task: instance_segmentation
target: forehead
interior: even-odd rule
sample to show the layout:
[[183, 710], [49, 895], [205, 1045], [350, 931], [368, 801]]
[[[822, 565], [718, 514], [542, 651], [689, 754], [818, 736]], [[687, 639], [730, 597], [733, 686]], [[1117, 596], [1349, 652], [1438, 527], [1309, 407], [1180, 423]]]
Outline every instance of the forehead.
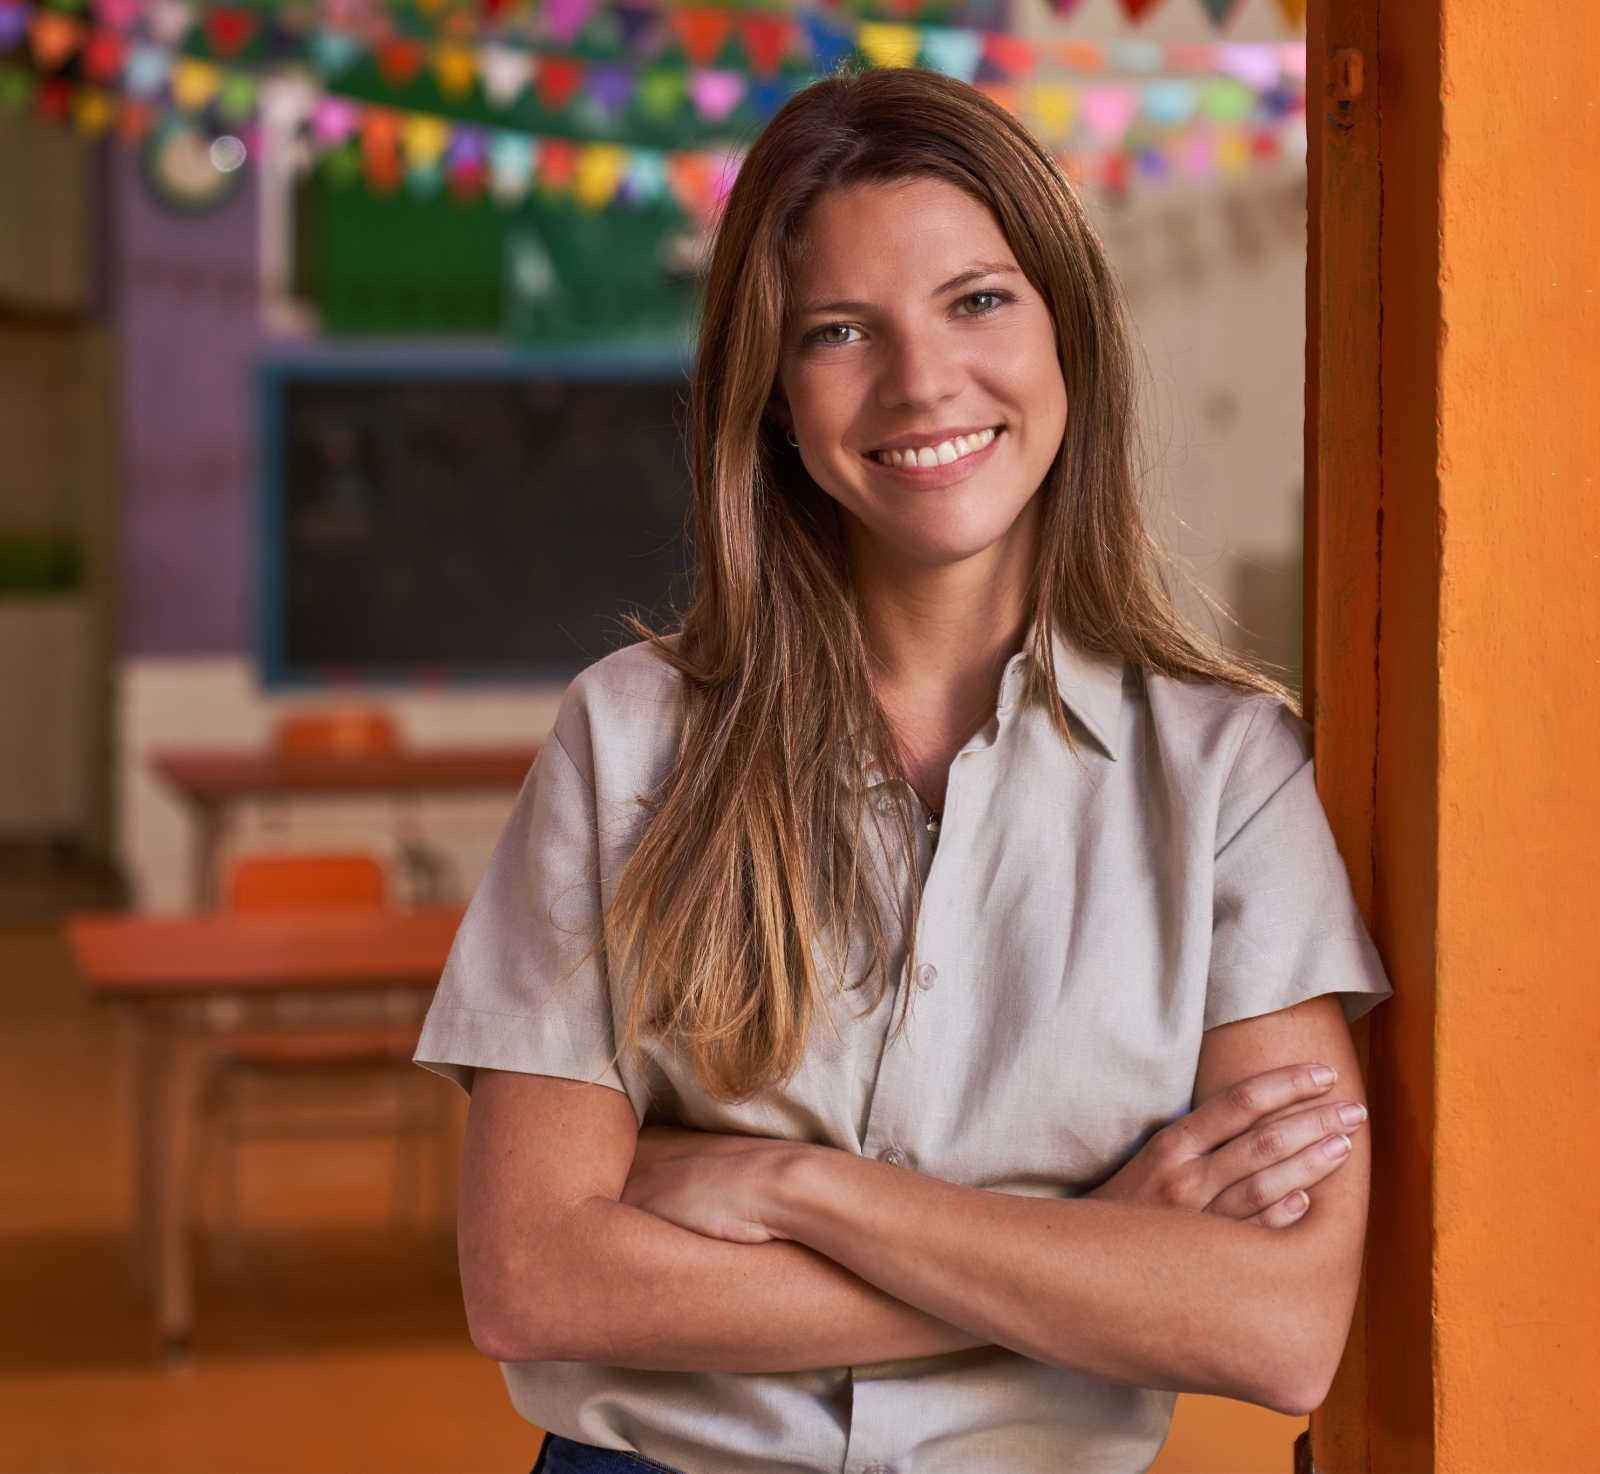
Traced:
[[815, 295], [818, 289], [921, 286], [928, 281], [943, 281], [974, 258], [1016, 264], [1012, 253], [990, 209], [964, 191], [940, 179], [918, 178], [912, 180], [844, 186], [827, 191], [814, 202], [802, 221], [794, 252], [791, 284], [796, 302]]

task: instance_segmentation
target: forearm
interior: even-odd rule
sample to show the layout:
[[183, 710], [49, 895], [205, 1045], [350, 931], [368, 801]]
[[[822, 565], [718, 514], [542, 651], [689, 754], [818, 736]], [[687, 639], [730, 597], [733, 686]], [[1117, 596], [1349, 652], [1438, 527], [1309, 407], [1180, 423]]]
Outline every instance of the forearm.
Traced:
[[526, 1282], [527, 1300], [539, 1309], [518, 1319], [545, 1328], [526, 1332], [532, 1353], [520, 1359], [592, 1361], [647, 1370], [788, 1371], [908, 1358], [966, 1349], [987, 1342], [898, 1300], [822, 1254], [797, 1242], [738, 1244], [691, 1232], [641, 1209], [602, 1198], [591, 1198], [568, 1214], [555, 1241], [541, 1247], [539, 1274]]
[[775, 1179], [772, 1228], [813, 1248], [910, 1306], [1031, 1358], [1126, 1384], [1224, 1395], [1296, 1412], [1323, 1353], [1322, 1297], [1303, 1273], [1304, 1253], [1292, 1244], [1298, 1228], [1270, 1231], [1214, 1215], [1085, 1199], [1035, 1198], [978, 1190], [844, 1153], [814, 1152], [799, 1154]]

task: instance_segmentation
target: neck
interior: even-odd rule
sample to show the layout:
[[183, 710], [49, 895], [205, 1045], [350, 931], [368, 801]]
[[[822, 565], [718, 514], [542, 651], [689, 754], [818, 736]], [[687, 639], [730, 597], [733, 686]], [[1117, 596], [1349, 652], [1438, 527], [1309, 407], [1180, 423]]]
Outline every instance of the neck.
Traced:
[[961, 743], [992, 714], [1005, 664], [1020, 647], [1030, 623], [1029, 588], [1031, 565], [1013, 549], [997, 547], [959, 563], [934, 566], [894, 566], [865, 555], [856, 559], [856, 585], [879, 698], [892, 725], [909, 750], [935, 752]]

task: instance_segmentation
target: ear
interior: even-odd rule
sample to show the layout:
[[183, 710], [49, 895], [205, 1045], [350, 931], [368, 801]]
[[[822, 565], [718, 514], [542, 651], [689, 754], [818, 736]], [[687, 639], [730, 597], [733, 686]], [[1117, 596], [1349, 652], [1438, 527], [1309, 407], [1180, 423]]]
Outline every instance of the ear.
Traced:
[[780, 383], [776, 381], [764, 412], [781, 430], [786, 431], [792, 428], [793, 419]]

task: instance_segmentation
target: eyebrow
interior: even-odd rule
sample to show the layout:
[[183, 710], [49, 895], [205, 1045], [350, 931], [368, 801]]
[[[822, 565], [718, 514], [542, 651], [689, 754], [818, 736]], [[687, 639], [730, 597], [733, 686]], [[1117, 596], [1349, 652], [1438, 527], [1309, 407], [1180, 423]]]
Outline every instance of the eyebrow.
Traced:
[[[937, 298], [954, 289], [989, 275], [1022, 275], [1020, 269], [1007, 263], [993, 262], [977, 262], [935, 289], [930, 295]], [[822, 312], [865, 312], [871, 310], [872, 304], [858, 300], [832, 300], [808, 303], [798, 309], [796, 316], [807, 316]]]

